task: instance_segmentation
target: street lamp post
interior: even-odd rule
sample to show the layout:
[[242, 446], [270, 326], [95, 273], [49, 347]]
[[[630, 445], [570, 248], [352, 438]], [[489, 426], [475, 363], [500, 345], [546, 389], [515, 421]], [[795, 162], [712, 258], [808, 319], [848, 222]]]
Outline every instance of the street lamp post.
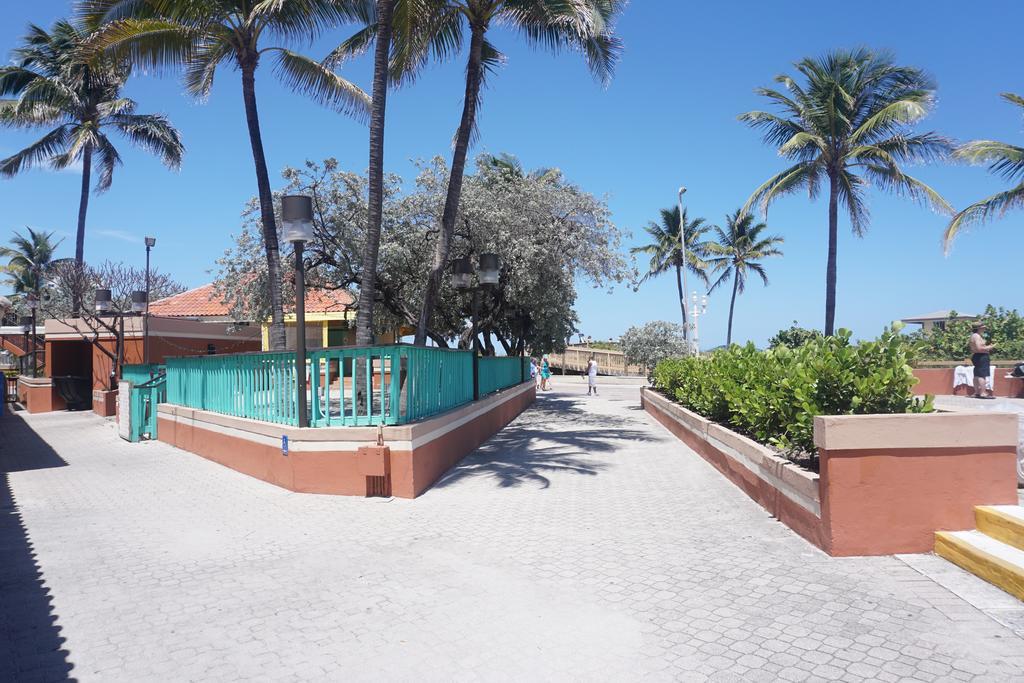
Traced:
[[690, 317], [692, 320], [693, 331], [692, 342], [693, 353], [699, 356], [699, 329], [698, 325], [699, 317], [707, 312], [707, 294], [703, 295], [698, 303], [698, 294], [695, 290], [692, 294], [692, 305], [690, 309]]
[[[130, 316], [135, 317], [144, 315], [147, 308], [148, 300], [146, 292], [142, 290], [135, 290], [130, 293], [130, 308], [125, 310], [115, 307], [110, 289], [103, 288], [94, 290], [94, 301], [95, 319], [115, 340], [115, 349], [112, 354], [100, 344], [98, 335], [94, 343], [102, 352], [110, 358], [112, 365], [109, 381], [109, 390], [117, 390], [116, 380], [121, 376], [126, 354], [125, 333], [125, 318]], [[108, 316], [113, 316], [113, 322], [108, 323], [103, 319]]]
[[[681, 303], [684, 313], [687, 306], [686, 300], [687, 284], [686, 268], [687, 262], [687, 249], [685, 235], [685, 228], [683, 216], [683, 196], [686, 191], [685, 186], [680, 186], [678, 192], [679, 236], [681, 255], [681, 261], [680, 268], [682, 280], [682, 290], [683, 294]], [[683, 327], [684, 345], [688, 353], [690, 348], [689, 339], [688, 328], [690, 324], [690, 316], [687, 315]]]
[[[30, 352], [29, 337], [30, 331], [34, 333], [33, 319], [32, 316], [21, 316], [19, 321], [24, 337], [24, 342], [25, 356], [31, 362]], [[20, 371], [27, 373], [30, 366], [23, 362]]]
[[308, 427], [307, 397], [305, 317], [305, 292], [303, 255], [305, 243], [313, 239], [313, 216], [312, 197], [304, 195], [290, 195], [282, 198], [282, 223], [284, 230], [284, 239], [293, 244], [295, 253], [296, 339], [296, 370], [297, 392], [298, 427]]
[[146, 255], [145, 278], [145, 287], [146, 303], [143, 321], [143, 362], [148, 365], [150, 361], [149, 328], [149, 310], [150, 288], [150, 253], [156, 242], [156, 238], [147, 236], [145, 239]]
[[[479, 257], [479, 268], [475, 269], [469, 256], [456, 260], [453, 266], [452, 283], [455, 288], [462, 291], [468, 291], [472, 293], [472, 317], [471, 324], [473, 359], [473, 391], [474, 401], [479, 400], [479, 355], [480, 349], [478, 337], [479, 295], [482, 289], [490, 289], [498, 284], [500, 276], [500, 263], [499, 256], [494, 253], [482, 253]], [[472, 282], [474, 273], [479, 284], [474, 286]]]
[[31, 312], [31, 328], [30, 332], [31, 346], [31, 377], [37, 377], [38, 364], [37, 357], [38, 353], [37, 346], [37, 311], [39, 304], [39, 300], [38, 295], [33, 293], [26, 296], [26, 303]]

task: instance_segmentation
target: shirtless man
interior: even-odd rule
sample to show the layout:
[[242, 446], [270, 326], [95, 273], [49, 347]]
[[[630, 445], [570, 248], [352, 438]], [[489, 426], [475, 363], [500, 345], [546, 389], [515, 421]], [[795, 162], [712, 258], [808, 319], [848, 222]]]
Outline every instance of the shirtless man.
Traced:
[[982, 399], [994, 399], [992, 392], [987, 390], [986, 386], [987, 380], [991, 373], [990, 366], [990, 352], [995, 348], [995, 344], [987, 344], [981, 333], [988, 329], [984, 323], [978, 322], [973, 325], [973, 332], [969, 341], [969, 349], [972, 354], [971, 358], [974, 369], [974, 397]]

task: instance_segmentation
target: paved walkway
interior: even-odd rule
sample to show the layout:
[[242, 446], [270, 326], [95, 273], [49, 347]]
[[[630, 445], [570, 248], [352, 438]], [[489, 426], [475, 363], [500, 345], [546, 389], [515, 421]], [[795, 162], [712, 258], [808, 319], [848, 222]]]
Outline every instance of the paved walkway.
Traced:
[[365, 500], [290, 493], [158, 443], [132, 445], [119, 441], [111, 424], [89, 414], [56, 414], [0, 420], [0, 471], [8, 472], [0, 497], [0, 680], [274, 680], [671, 679], [700, 680], [1019, 680], [1024, 667], [1024, 610], [1009, 597], [951, 568], [943, 583], [969, 587], [980, 610], [929, 577], [935, 558], [917, 558], [915, 567], [899, 558], [830, 559], [775, 521], [639, 410], [636, 387], [608, 386], [600, 398], [587, 398], [581, 384], [556, 380], [557, 391], [540, 398], [537, 405], [416, 501]]

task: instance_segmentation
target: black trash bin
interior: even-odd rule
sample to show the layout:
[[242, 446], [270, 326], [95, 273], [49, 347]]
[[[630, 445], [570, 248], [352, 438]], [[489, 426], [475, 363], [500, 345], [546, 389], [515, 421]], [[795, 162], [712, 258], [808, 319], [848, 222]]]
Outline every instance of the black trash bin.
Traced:
[[89, 378], [77, 376], [53, 376], [52, 380], [53, 384], [69, 410], [84, 410], [92, 408], [92, 399], [91, 382]]

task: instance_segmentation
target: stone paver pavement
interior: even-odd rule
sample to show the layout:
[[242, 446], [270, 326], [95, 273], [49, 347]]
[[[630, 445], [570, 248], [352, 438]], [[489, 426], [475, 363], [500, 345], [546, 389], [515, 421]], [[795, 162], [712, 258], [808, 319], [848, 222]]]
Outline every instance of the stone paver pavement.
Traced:
[[0, 680], [322, 680], [682, 679], [687, 680], [1019, 680], [1024, 669], [1024, 612], [1004, 609], [1003, 624], [899, 557], [830, 559], [775, 521], [639, 409], [636, 387], [606, 386], [600, 398], [588, 398], [582, 385], [558, 382], [555, 390], [416, 501], [355, 499], [290, 493], [159, 443], [132, 445], [119, 440], [111, 424], [87, 413], [4, 418], [0, 423], [0, 471], [8, 472], [0, 489]]

